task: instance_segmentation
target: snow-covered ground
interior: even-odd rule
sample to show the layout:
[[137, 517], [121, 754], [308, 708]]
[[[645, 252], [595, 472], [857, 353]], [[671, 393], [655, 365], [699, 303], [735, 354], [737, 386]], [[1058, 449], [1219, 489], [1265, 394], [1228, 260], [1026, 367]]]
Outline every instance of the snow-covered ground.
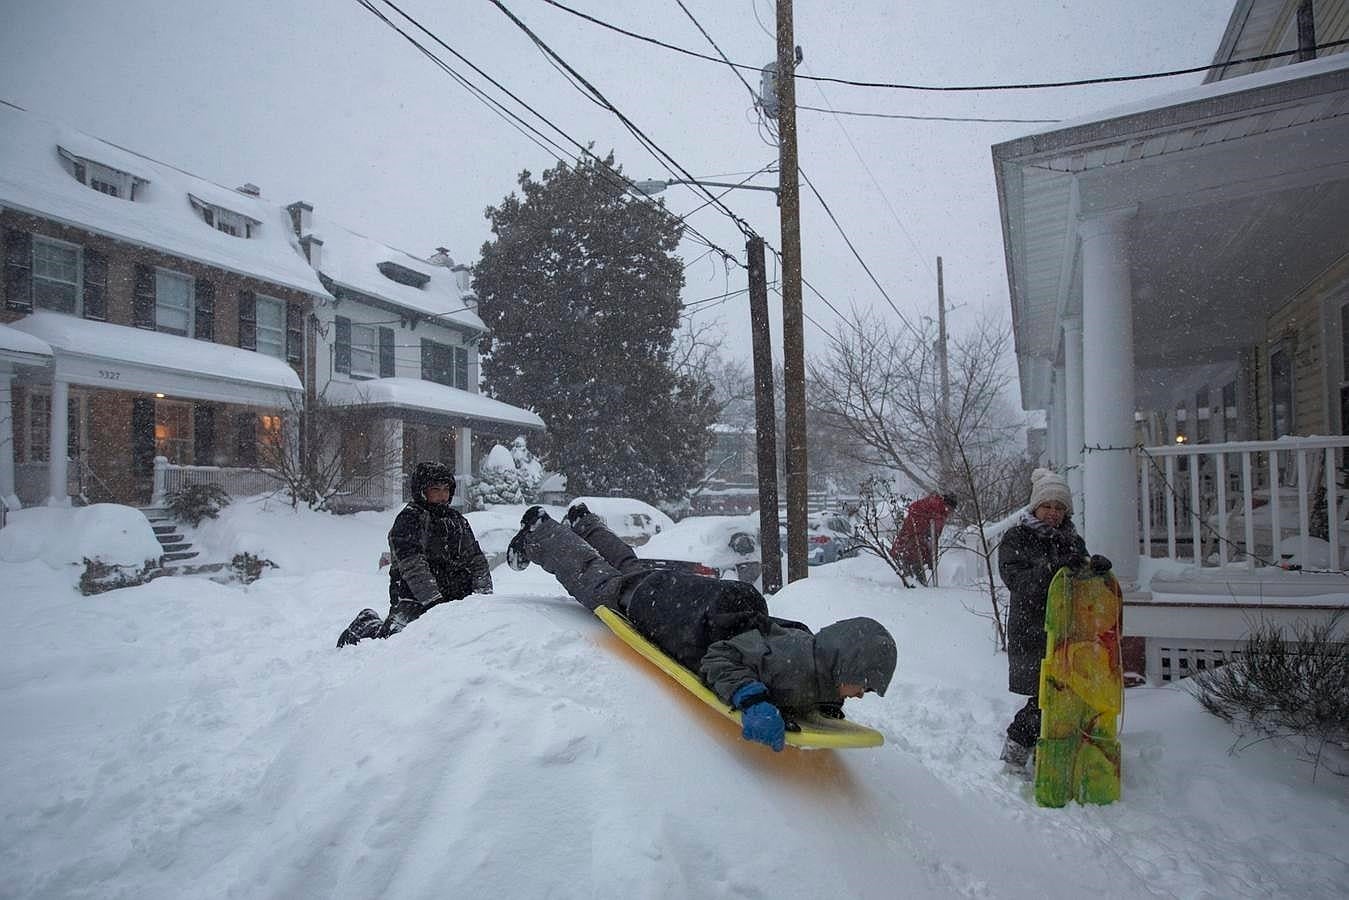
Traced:
[[821, 567], [771, 600], [773, 611], [818, 626], [848, 615], [870, 615], [890, 626], [900, 646], [899, 669], [889, 697], [850, 702], [851, 717], [883, 730], [888, 742], [879, 750], [774, 753], [750, 743], [621, 645], [542, 570], [495, 570], [496, 592], [437, 608], [393, 640], [336, 651], [335, 636], [362, 606], [385, 607], [387, 578], [375, 567], [393, 513], [334, 517], [238, 502], [196, 534], [216, 555], [251, 548], [279, 564], [250, 587], [183, 576], [86, 598], [71, 589], [79, 573], [38, 561], [0, 563], [7, 631], [0, 672], [0, 896], [130, 898], [531, 897], [1343, 897], [1349, 887], [1349, 779], [1314, 773], [1291, 746], [1266, 741], [1232, 755], [1233, 733], [1179, 688], [1129, 690], [1123, 728], [1126, 766], [1123, 801], [1104, 808], [1037, 809], [1025, 785], [999, 772], [1000, 732], [1021, 700], [1005, 692], [1005, 658], [994, 653], [978, 595], [958, 588], [901, 591], [883, 565], [864, 557]]

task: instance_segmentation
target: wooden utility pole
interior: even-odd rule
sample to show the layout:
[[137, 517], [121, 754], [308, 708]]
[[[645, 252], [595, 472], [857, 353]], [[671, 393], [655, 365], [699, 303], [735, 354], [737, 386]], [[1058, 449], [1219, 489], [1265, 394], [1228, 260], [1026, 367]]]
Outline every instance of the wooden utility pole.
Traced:
[[1301, 62], [1315, 59], [1317, 55], [1315, 50], [1316, 42], [1313, 0], [1301, 0], [1297, 13], [1298, 61]]
[[764, 594], [772, 594], [781, 588], [782, 582], [778, 522], [778, 498], [776, 444], [776, 423], [764, 240], [756, 235], [746, 243], [748, 263], [754, 387], [755, 391], [757, 465], [762, 583]]
[[781, 227], [785, 410], [785, 454], [787, 509], [787, 578], [789, 582], [807, 578], [807, 510], [808, 498], [805, 397], [804, 330], [803, 324], [796, 118], [794, 72], [796, 64], [791, 0], [777, 0], [777, 79], [780, 168], [779, 174]]

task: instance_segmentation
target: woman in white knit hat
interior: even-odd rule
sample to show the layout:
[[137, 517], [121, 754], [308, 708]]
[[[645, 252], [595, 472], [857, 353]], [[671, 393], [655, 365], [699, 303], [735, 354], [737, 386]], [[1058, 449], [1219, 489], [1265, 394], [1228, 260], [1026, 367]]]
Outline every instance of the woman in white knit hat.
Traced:
[[1045, 619], [1048, 587], [1060, 567], [1108, 569], [1111, 563], [1102, 556], [1088, 557], [1085, 544], [1072, 525], [1072, 495], [1064, 478], [1050, 469], [1036, 468], [1032, 474], [1031, 497], [1017, 524], [1004, 533], [999, 549], [999, 573], [1011, 593], [1007, 627], [1010, 692], [1028, 696], [1026, 704], [1016, 714], [1008, 728], [1002, 758], [1008, 771], [1026, 773], [1040, 729], [1038, 698], [1040, 664], [1046, 649]]

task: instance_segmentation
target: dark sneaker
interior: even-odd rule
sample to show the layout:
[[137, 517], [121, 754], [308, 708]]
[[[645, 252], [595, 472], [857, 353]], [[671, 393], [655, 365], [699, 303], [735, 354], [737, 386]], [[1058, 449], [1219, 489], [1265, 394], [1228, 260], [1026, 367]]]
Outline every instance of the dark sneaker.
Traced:
[[590, 513], [587, 507], [584, 503], [576, 503], [570, 507], [564, 518], [564, 522], [570, 527], [574, 527], [579, 520]]
[[363, 639], [373, 637], [377, 634], [382, 624], [382, 619], [375, 610], [367, 608], [361, 611], [347, 628], [340, 635], [336, 646], [340, 648], [356, 643]]
[[1034, 756], [1034, 748], [1025, 746], [1007, 737], [1000, 758], [1004, 763], [1003, 772], [1009, 774], [1014, 774], [1027, 779], [1031, 778]]

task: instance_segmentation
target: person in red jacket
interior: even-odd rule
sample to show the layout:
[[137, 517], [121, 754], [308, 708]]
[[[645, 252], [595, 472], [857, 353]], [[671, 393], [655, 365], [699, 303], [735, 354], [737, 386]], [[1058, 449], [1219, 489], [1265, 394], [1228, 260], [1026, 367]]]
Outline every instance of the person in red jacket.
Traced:
[[906, 576], [915, 578], [921, 585], [928, 585], [928, 570], [935, 565], [933, 534], [940, 536], [950, 513], [959, 504], [956, 496], [950, 493], [942, 494], [934, 493], [915, 501], [909, 505], [905, 517], [891, 548], [892, 558], [899, 564], [901, 573]]

